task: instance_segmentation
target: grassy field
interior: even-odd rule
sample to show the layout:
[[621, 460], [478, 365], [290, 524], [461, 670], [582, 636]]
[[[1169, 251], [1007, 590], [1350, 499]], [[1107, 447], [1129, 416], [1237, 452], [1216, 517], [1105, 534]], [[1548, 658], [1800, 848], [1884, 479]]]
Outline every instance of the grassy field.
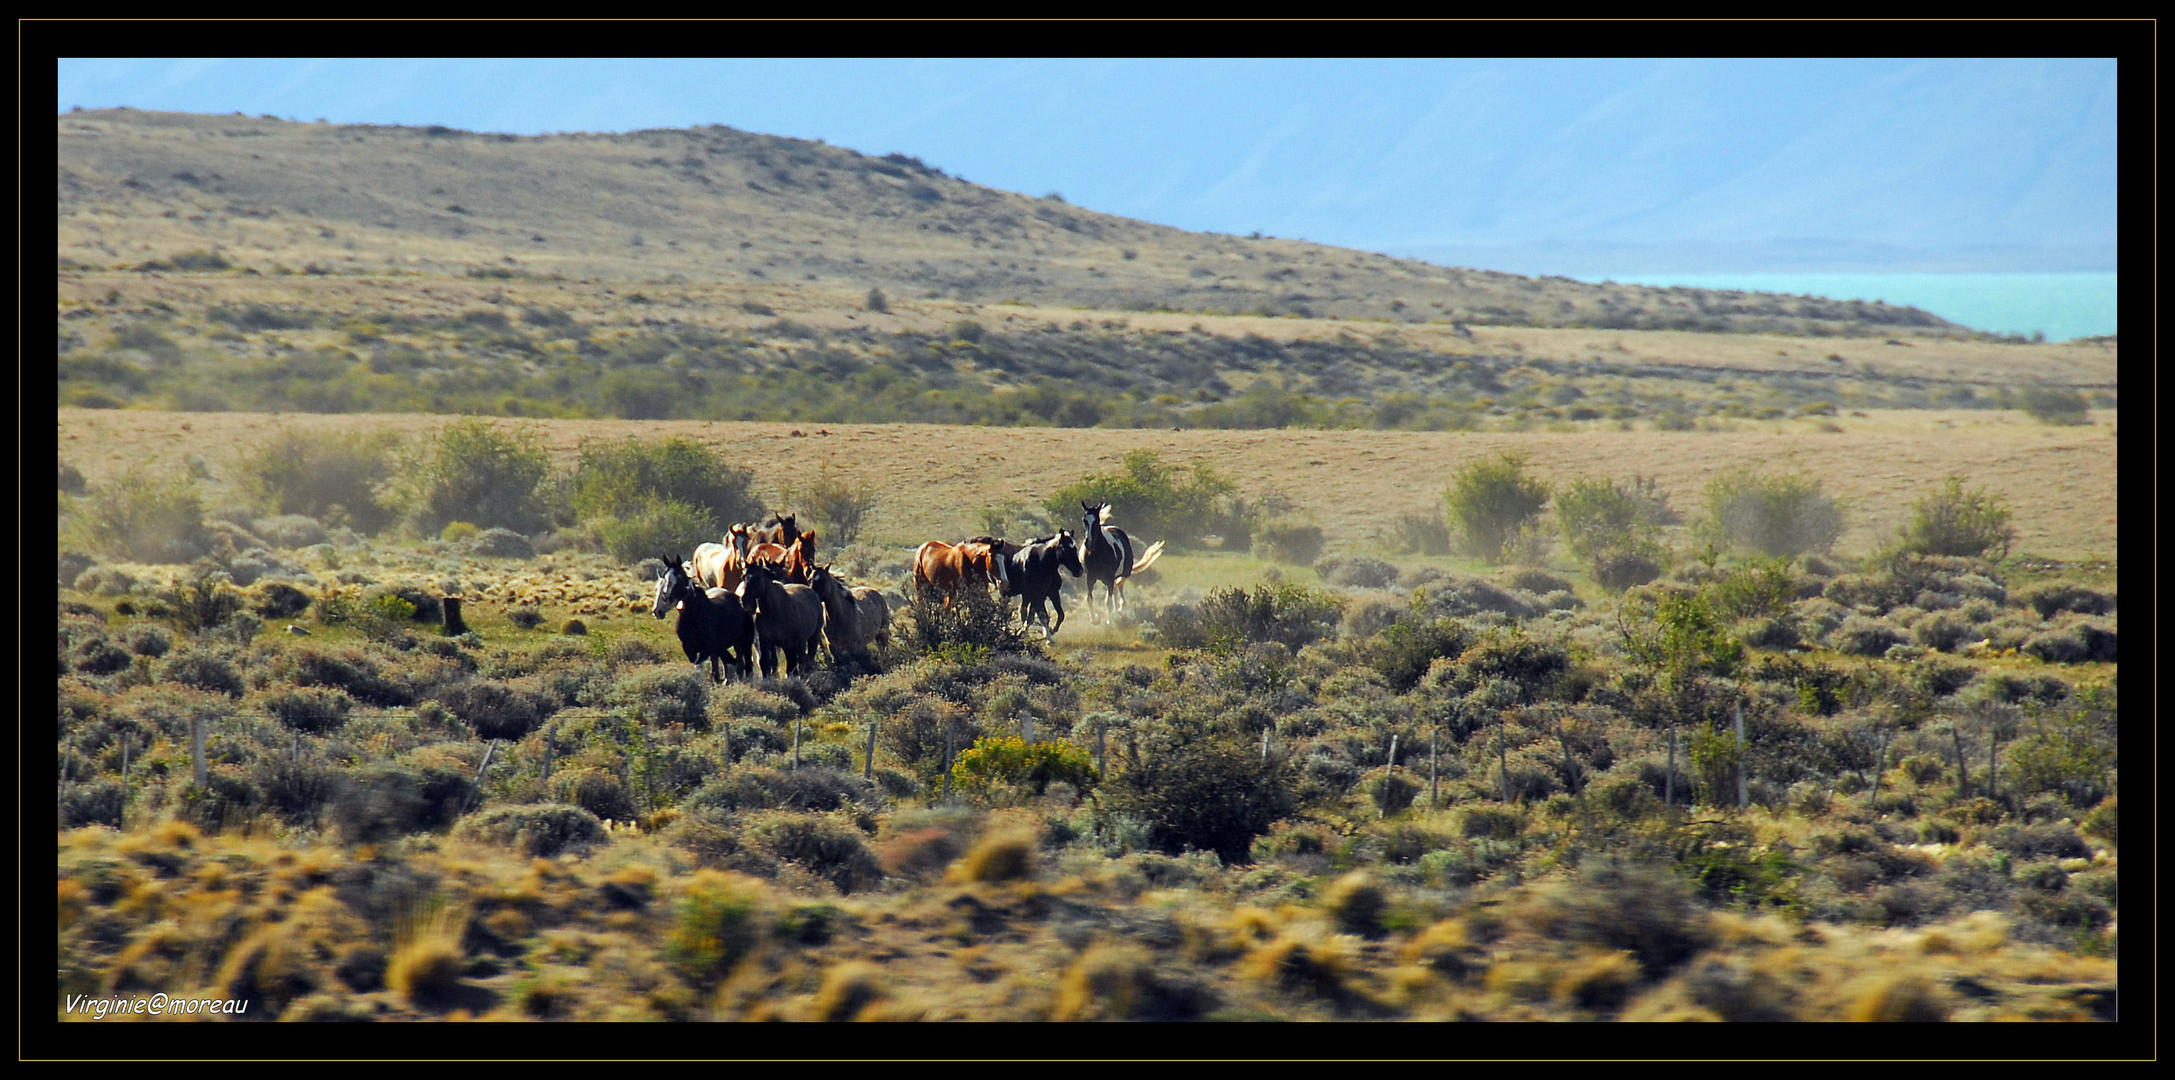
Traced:
[[[1728, 421], [1713, 431], [1612, 430], [1445, 433], [1278, 431], [1126, 431], [1095, 429], [999, 429], [934, 425], [810, 425], [652, 421], [535, 421], [562, 465], [572, 460], [583, 438], [686, 436], [719, 448], [755, 472], [764, 491], [812, 476], [826, 460], [874, 485], [881, 499], [868, 528], [870, 540], [899, 546], [972, 534], [977, 509], [1014, 498], [1035, 506], [1061, 485], [1111, 468], [1126, 451], [1148, 448], [1175, 462], [1205, 461], [1237, 481], [1251, 497], [1280, 492], [1327, 530], [1332, 550], [1372, 550], [1397, 514], [1437, 507], [1452, 471], [1468, 460], [1506, 450], [1527, 454], [1536, 475], [1555, 483], [1586, 476], [1651, 476], [1681, 511], [1696, 509], [1706, 480], [1722, 469], [1741, 464], [1806, 471], [1850, 506], [1842, 549], [1865, 552], [1946, 474], [1960, 474], [2005, 496], [2014, 508], [2019, 551], [2066, 561], [2112, 559], [2117, 530], [2116, 414], [2103, 409], [2088, 427], [2049, 427], [2012, 411], [1896, 410], [1838, 417], [1827, 432], [1808, 420]], [[389, 430], [416, 437], [443, 426], [447, 417], [216, 413], [60, 409], [57, 438], [60, 456], [95, 481], [128, 469], [179, 470], [194, 455], [217, 477], [238, 449], [286, 426], [306, 431]]]

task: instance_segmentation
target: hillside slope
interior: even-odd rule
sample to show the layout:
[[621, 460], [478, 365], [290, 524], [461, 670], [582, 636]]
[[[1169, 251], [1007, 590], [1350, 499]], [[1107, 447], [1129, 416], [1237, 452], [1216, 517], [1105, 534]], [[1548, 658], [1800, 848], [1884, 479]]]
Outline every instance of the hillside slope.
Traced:
[[1042, 306], [1509, 325], [1837, 334], [1969, 336], [1969, 332], [1914, 308], [1761, 294], [1607, 285], [1442, 267], [1306, 242], [1193, 233], [976, 185], [899, 154], [879, 158], [817, 143], [713, 127], [611, 135], [487, 136], [447, 129], [320, 124], [117, 109], [71, 113], [57, 118], [59, 266], [63, 272], [121, 271], [193, 252], [217, 253], [235, 273], [522, 275], [633, 282], [779, 284], [820, 290]]

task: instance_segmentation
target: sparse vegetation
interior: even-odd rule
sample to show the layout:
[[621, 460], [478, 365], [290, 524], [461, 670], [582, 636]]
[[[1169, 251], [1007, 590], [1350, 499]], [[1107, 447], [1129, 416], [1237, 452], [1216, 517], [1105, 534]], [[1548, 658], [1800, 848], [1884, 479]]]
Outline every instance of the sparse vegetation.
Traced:
[[1530, 547], [1533, 526], [1550, 496], [1547, 486], [1525, 474], [1526, 459], [1512, 453], [1465, 465], [1457, 471], [1444, 498], [1453, 531], [1464, 552], [1490, 562], [1503, 562], [1515, 547]]

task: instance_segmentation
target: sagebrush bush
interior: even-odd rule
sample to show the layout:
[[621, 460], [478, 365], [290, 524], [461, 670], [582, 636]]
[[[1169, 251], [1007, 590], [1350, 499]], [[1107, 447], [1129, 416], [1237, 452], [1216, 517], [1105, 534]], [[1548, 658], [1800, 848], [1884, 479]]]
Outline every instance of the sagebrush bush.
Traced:
[[1062, 740], [1027, 743], [1014, 735], [978, 739], [973, 746], [957, 755], [952, 771], [953, 787], [965, 794], [993, 798], [1007, 793], [1024, 791], [1040, 797], [1053, 781], [1069, 784], [1082, 795], [1093, 789], [1099, 779], [1087, 751]]
[[315, 687], [286, 687], [266, 695], [260, 702], [261, 707], [284, 727], [301, 734], [319, 735], [335, 730], [345, 723], [352, 707], [352, 699], [344, 692], [335, 688]]
[[[314, 522], [349, 526], [363, 533], [376, 533], [393, 520], [393, 510], [384, 502], [385, 486], [392, 476], [394, 437], [388, 434], [303, 432], [287, 428], [240, 452], [236, 470], [239, 486], [255, 510], [268, 515], [302, 516]], [[323, 541], [321, 526], [316, 540], [304, 539], [283, 528], [281, 537], [265, 537], [290, 548]]]
[[1803, 474], [1767, 474], [1745, 467], [1726, 470], [1713, 477], [1705, 491], [1705, 518], [1696, 531], [1718, 546], [1783, 558], [1829, 551], [1844, 530], [1843, 506], [1822, 491], [1819, 480]]
[[1507, 454], [1471, 463], [1456, 471], [1444, 498], [1454, 535], [1466, 553], [1490, 562], [1501, 562], [1523, 533], [1536, 521], [1551, 496], [1547, 485], [1525, 474], [1526, 458], [1513, 454]]
[[461, 836], [509, 846], [531, 857], [552, 857], [568, 851], [583, 851], [596, 844], [607, 842], [608, 836], [598, 817], [579, 807], [562, 804], [543, 803], [490, 807], [463, 820], [457, 832]]
[[1431, 510], [1402, 513], [1391, 523], [1389, 539], [1392, 546], [1399, 553], [1436, 555], [1450, 554], [1452, 546], [1450, 528], [1441, 513]]
[[1257, 557], [1293, 565], [1310, 565], [1319, 558], [1326, 536], [1320, 525], [1289, 519], [1272, 519], [1261, 524], [1252, 533], [1252, 551]]
[[1352, 588], [1386, 588], [1398, 582], [1399, 572], [1396, 566], [1383, 560], [1362, 556], [1334, 556], [1314, 562], [1314, 568], [1326, 585]]
[[880, 882], [883, 872], [860, 829], [847, 817], [784, 812], [773, 812], [758, 819], [747, 831], [752, 841], [772, 857], [800, 865], [846, 894]]
[[92, 485], [80, 506], [77, 521], [83, 544], [105, 555], [150, 563], [188, 563], [204, 555], [209, 543], [201, 494], [196, 480], [185, 472], [161, 481], [133, 470], [104, 483]]
[[1580, 478], [1555, 495], [1555, 515], [1568, 549], [1581, 560], [1591, 563], [1609, 553], [1636, 551], [1652, 546], [1656, 530], [1678, 520], [1652, 478], [1636, 477], [1628, 485], [1604, 478]]
[[1342, 613], [1342, 601], [1333, 595], [1287, 583], [1263, 583], [1251, 591], [1233, 586], [1215, 589], [1197, 605], [1170, 605], [1159, 617], [1154, 630], [1155, 640], [1170, 647], [1227, 651], [1258, 642], [1275, 641], [1295, 649], [1335, 635]]
[[1998, 561], [2006, 557], [2016, 536], [2006, 500], [1982, 487], [1965, 491], [1962, 476], [1947, 476], [1941, 489], [1914, 502], [1910, 519], [1897, 541], [1902, 550], [1919, 554], [1984, 558]]
[[2068, 388], [2033, 384], [2024, 388], [2018, 395], [2020, 407], [2028, 414], [2043, 423], [2059, 426], [2071, 426], [2089, 423], [2089, 404], [2081, 394]]
[[540, 432], [531, 427], [506, 426], [471, 416], [447, 424], [433, 439], [406, 462], [398, 482], [399, 498], [412, 525], [424, 535], [437, 535], [449, 522], [466, 521], [481, 527], [503, 526], [525, 534], [539, 531], [549, 518], [543, 487], [551, 469]]
[[673, 927], [664, 947], [674, 971], [694, 985], [708, 987], [723, 979], [741, 959], [753, 951], [761, 941], [763, 896], [760, 886], [750, 878], [705, 870], [696, 873], [676, 906]]
[[1236, 498], [1237, 485], [1204, 462], [1185, 468], [1166, 463], [1155, 452], [1139, 450], [1127, 452], [1116, 471], [1087, 478], [1057, 491], [1043, 504], [1052, 521], [1070, 524], [1082, 520], [1081, 501], [1112, 505], [1112, 524], [1125, 529], [1138, 548], [1161, 539], [1174, 549], [1199, 546], [1207, 535], [1221, 536], [1224, 550], [1244, 550], [1250, 546], [1254, 512]]
[[[800, 516], [809, 519], [803, 526], [820, 529], [823, 542], [840, 547], [850, 545], [858, 539], [868, 517], [881, 503], [879, 492], [874, 485], [856, 476], [839, 472], [827, 458], [819, 465], [815, 477], [805, 485], [789, 485], [781, 494], [781, 502], [799, 509]], [[1000, 531], [991, 535], [1006, 536]], [[1017, 536], [1040, 534], [1013, 534]]]

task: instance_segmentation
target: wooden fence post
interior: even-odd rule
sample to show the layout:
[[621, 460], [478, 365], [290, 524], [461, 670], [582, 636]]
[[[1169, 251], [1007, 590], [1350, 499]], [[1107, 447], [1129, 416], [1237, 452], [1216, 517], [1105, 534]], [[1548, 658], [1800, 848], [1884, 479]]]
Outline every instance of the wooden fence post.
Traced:
[[1673, 717], [1668, 734], [1667, 764], [1665, 772], [1665, 808], [1673, 808], [1674, 775], [1676, 770], [1676, 727]]
[[877, 741], [878, 722], [872, 719], [869, 728], [869, 735], [864, 767], [864, 780], [872, 779], [873, 761], [873, 756]]
[[1099, 775], [1107, 776], [1106, 755], [1106, 722], [1099, 720], [1096, 727], [1096, 762]]
[[1507, 710], [1499, 713], [1499, 736], [1498, 740], [1499, 758], [1499, 770], [1503, 804], [1508, 805], [1511, 801], [1510, 785], [1507, 770]]
[[1737, 781], [1738, 807], [1741, 812], [1748, 808], [1747, 760], [1747, 748], [1741, 702], [1733, 706], [1737, 747]]
[[193, 782], [200, 787], [207, 784], [207, 771], [204, 724], [200, 716], [192, 715], [190, 719], [190, 731], [193, 765]]
[[1384, 781], [1382, 787], [1382, 796], [1380, 802], [1381, 816], [1386, 818], [1392, 780], [1394, 779], [1394, 773], [1398, 735], [1393, 732], [1386, 763]]
[[793, 767], [796, 771], [801, 766], [801, 753], [800, 749], [801, 737], [801, 723], [800, 718], [796, 716], [794, 723], [792, 748], [793, 756]]
[[461, 615], [462, 598], [458, 596], [441, 596], [442, 612], [442, 630], [448, 636], [456, 636], [470, 632]]
[[951, 722], [948, 718], [946, 725], [946, 737], [941, 798], [948, 799], [951, 782], [952, 763], [954, 750], [954, 730]]
[[1430, 811], [1438, 809], [1439, 772], [1438, 767], [1438, 750], [1439, 728], [1430, 730]]
[[1951, 722], [1951, 728], [1955, 757], [1958, 769], [1958, 787], [1957, 794], [1959, 798], [1968, 797], [1968, 772], [1967, 763], [1961, 743], [1960, 732], [1960, 724]]

